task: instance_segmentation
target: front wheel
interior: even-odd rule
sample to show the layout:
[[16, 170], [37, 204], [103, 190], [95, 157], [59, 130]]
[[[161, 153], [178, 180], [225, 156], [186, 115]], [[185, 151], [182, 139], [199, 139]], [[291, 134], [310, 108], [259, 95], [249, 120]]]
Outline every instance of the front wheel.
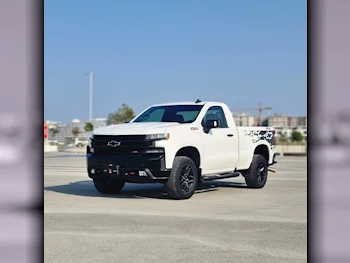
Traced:
[[93, 179], [94, 185], [95, 187], [100, 193], [105, 194], [117, 194], [121, 191], [125, 184], [125, 182], [123, 181], [111, 181], [107, 179]]
[[166, 184], [167, 193], [170, 198], [179, 200], [184, 199], [189, 199], [194, 193], [197, 187], [198, 181], [198, 171], [196, 166], [192, 159], [188, 157], [184, 156], [175, 157], [173, 165], [170, 176]]
[[268, 167], [266, 159], [261, 155], [257, 154], [254, 154], [252, 162], [250, 168], [244, 172], [243, 173], [244, 178], [245, 176], [245, 181], [248, 187], [251, 188], [263, 188], [265, 185], [267, 180], [268, 172]]

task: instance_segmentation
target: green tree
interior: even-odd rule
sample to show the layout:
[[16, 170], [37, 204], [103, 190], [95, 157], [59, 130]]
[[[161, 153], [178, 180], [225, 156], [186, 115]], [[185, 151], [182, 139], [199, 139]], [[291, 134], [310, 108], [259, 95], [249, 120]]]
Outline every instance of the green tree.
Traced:
[[108, 114], [107, 123], [107, 125], [123, 123], [127, 121], [129, 121], [135, 117], [135, 114], [132, 108], [123, 103], [121, 107], [117, 111]]
[[92, 123], [90, 122], [86, 122], [85, 127], [86, 128], [84, 128], [86, 132], [90, 132], [93, 131], [94, 127]]
[[49, 130], [52, 137], [55, 137], [56, 135], [57, 133], [58, 135], [59, 131], [57, 128], [52, 128]]
[[301, 133], [298, 131], [294, 131], [292, 134], [292, 141], [297, 142], [301, 142], [303, 141], [303, 137], [302, 133]]

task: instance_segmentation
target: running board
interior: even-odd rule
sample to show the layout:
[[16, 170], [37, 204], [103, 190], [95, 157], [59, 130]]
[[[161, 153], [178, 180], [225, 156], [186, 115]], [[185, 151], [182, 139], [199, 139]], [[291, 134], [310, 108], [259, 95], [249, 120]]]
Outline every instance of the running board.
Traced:
[[239, 172], [234, 172], [232, 173], [228, 173], [224, 174], [214, 175], [202, 176], [202, 180], [216, 180], [230, 178], [237, 177], [241, 175]]

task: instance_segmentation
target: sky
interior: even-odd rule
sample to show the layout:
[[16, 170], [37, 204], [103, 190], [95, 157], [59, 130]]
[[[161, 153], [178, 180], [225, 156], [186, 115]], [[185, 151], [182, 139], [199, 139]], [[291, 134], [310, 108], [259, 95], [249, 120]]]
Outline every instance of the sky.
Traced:
[[[172, 1], [150, 0], [106, 0], [102, 1], [82, 0], [46, 1], [44, 7], [44, 119], [65, 122], [77, 118], [83, 120], [89, 120], [89, 77], [83, 74], [92, 71], [96, 73], [93, 83], [93, 118], [103, 118], [120, 107], [122, 103], [127, 103], [137, 114], [151, 105], [165, 102], [192, 101], [196, 100], [225, 102], [234, 112], [258, 107], [258, 103], [274, 108], [269, 113], [283, 113], [287, 115], [307, 116], [307, 14], [305, 0], [241, 0], [184, 0]], [[258, 114], [254, 110], [247, 113]]]

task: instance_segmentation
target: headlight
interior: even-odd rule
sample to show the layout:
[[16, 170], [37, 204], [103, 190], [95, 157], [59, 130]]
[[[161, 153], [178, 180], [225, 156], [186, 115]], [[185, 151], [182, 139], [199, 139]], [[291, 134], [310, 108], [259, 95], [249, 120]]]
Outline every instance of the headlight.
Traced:
[[93, 134], [91, 132], [89, 139], [88, 140], [88, 144], [90, 148], [92, 143], [93, 138]]
[[165, 133], [161, 134], [154, 134], [146, 135], [146, 140], [167, 140], [169, 139], [169, 135], [168, 133]]
[[90, 152], [93, 153], [94, 153], [94, 149], [92, 147], [93, 133], [91, 133], [91, 134], [88, 141], [88, 147], [90, 148]]

